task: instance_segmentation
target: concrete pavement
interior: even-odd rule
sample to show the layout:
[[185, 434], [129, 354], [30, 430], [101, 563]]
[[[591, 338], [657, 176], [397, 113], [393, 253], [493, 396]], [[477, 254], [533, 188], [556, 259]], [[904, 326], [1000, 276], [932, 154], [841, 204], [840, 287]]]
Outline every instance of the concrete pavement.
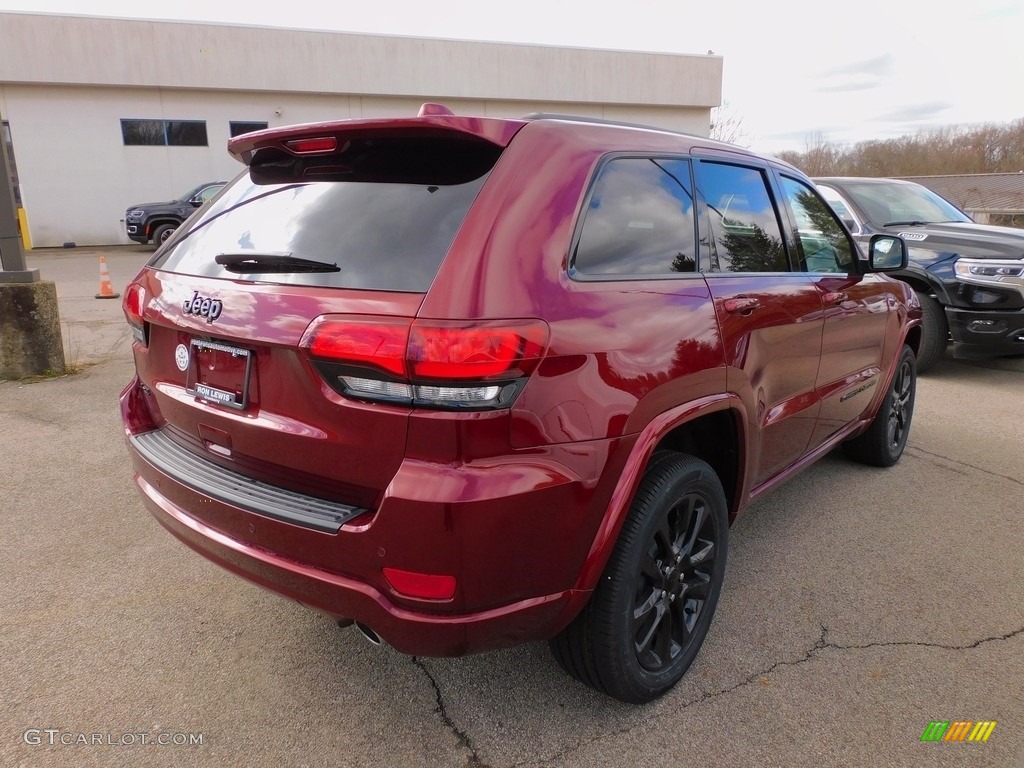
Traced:
[[[708, 641], [690, 672], [672, 693], [647, 707], [628, 707], [599, 696], [563, 675], [542, 643], [460, 659], [414, 659], [370, 646], [358, 633], [236, 578], [182, 547], [147, 514], [134, 491], [115, 401], [133, 372], [119, 301], [96, 300], [99, 251], [30, 253], [29, 262], [57, 284], [70, 361], [83, 367], [77, 375], [32, 383], [0, 382], [0, 485], [4, 534], [0, 539], [0, 764], [34, 766], [491, 766], [619, 766], [668, 764], [724, 766], [1024, 766], [1024, 478], [1023, 359], [966, 364], [946, 359], [921, 381], [910, 444], [901, 464], [887, 471], [860, 467], [832, 454], [750, 508], [733, 528], [726, 586]], [[997, 720], [987, 743], [921, 743], [921, 733], [932, 720]], [[119, 292], [148, 256], [148, 248], [105, 249], [113, 283]], [[202, 744], [153, 744], [159, 734]]]

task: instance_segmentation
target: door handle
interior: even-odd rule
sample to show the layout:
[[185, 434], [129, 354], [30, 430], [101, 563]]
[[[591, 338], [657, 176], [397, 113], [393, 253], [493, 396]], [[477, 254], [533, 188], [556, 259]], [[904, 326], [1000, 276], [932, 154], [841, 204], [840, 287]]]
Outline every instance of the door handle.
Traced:
[[737, 297], [724, 300], [723, 305], [726, 312], [733, 313], [747, 314], [761, 307], [760, 301], [756, 298], [752, 297]]
[[848, 300], [849, 296], [846, 292], [838, 291], [840, 292], [826, 292], [823, 296], [823, 302], [827, 305], [837, 305]]

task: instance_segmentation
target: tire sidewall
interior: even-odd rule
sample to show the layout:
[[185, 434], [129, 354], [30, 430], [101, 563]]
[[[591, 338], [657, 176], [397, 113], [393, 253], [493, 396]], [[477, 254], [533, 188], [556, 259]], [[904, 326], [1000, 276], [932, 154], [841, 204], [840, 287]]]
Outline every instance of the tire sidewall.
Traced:
[[[912, 424], [916, 398], [917, 374], [916, 359], [912, 350], [905, 345], [893, 376], [893, 380], [883, 404], [882, 414], [886, 425], [884, 436], [885, 446], [892, 464], [896, 463], [901, 456], [906, 446]], [[897, 395], [896, 388], [898, 384], [900, 373], [905, 365], [909, 365], [910, 374], [910, 395], [907, 409], [907, 417], [902, 438], [896, 446], [891, 445], [888, 439], [887, 421]]]
[[[608, 601], [613, 621], [609, 637], [615, 656], [598, 665], [610, 691], [629, 691], [631, 701], [647, 701], [668, 690], [680, 679], [697, 655], [706, 636], [717, 605], [725, 574], [728, 544], [728, 516], [721, 484], [711, 468], [702, 461], [676, 455], [660, 461], [642, 482], [629, 514], [637, 517], [638, 527], [628, 540], [620, 538], [595, 598]], [[636, 657], [631, 630], [636, 581], [647, 547], [661, 520], [683, 495], [699, 494], [708, 506], [715, 529], [716, 551], [709, 592], [689, 643], [669, 666], [657, 673], [645, 669]], [[657, 493], [654, 503], [649, 504], [642, 500], [652, 487], [663, 483], [667, 472], [673, 475]]]

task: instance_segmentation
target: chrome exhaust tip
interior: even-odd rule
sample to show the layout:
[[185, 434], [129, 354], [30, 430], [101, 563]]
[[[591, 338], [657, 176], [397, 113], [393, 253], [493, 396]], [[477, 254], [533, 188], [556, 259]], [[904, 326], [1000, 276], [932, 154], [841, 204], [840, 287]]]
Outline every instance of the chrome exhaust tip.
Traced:
[[372, 645], [379, 646], [382, 644], [381, 638], [370, 628], [361, 622], [357, 621], [356, 620], [355, 625], [360, 632]]

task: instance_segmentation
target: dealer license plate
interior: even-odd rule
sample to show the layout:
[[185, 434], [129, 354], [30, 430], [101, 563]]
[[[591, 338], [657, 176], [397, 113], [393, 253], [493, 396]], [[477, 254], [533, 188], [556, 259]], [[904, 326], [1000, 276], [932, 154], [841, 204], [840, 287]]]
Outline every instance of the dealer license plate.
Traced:
[[186, 376], [186, 391], [203, 400], [230, 408], [243, 409], [247, 404], [253, 359], [252, 351], [218, 342], [192, 338], [190, 346], [190, 353]]

